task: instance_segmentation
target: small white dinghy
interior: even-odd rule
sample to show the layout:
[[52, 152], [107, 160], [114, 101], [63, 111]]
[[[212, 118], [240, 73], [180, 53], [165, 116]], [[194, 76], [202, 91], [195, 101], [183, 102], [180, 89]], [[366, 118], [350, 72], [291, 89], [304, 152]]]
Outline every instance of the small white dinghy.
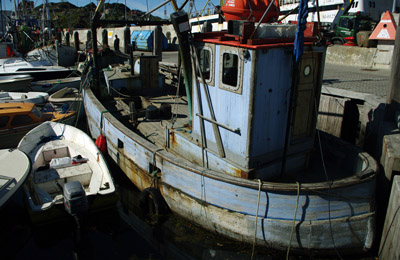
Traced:
[[18, 150], [2, 149], [0, 152], [0, 208], [7, 203], [19, 189], [25, 181], [29, 174], [31, 168], [31, 164], [28, 156], [24, 153]]
[[25, 102], [37, 104], [41, 104], [46, 103], [49, 98], [49, 94], [44, 92], [0, 92], [0, 103], [24, 102]]
[[[115, 205], [115, 201], [106, 196], [115, 197], [115, 187], [111, 175], [104, 159], [101, 153], [91, 138], [84, 132], [74, 127], [60, 123], [46, 122], [29, 131], [18, 145], [18, 149], [26, 153], [30, 158], [32, 162], [32, 167], [31, 174], [24, 186], [24, 189], [27, 199], [31, 216], [36, 215], [36, 217], [32, 218], [33, 222], [51, 221], [47, 218], [65, 214], [64, 209], [72, 215], [87, 212], [81, 212], [81, 209], [87, 209], [95, 211]], [[59, 213], [43, 214], [41, 218], [39, 212], [47, 212], [53, 209]], [[75, 198], [74, 194], [79, 196]], [[83, 205], [88, 202], [89, 205]]]

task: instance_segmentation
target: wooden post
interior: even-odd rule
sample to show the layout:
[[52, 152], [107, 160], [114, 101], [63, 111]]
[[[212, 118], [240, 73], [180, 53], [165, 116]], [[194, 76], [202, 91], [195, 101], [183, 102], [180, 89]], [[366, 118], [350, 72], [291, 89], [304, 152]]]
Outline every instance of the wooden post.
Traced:
[[162, 59], [162, 29], [160, 25], [156, 26], [154, 31], [153, 38], [153, 54], [156, 56], [158, 56], [158, 60], [161, 61]]
[[393, 181], [386, 217], [382, 234], [380, 244], [378, 255], [378, 259], [399, 259], [400, 251], [400, 241], [396, 235], [400, 227], [400, 214], [398, 214], [400, 203], [400, 176], [395, 176]]
[[389, 84], [389, 88], [387, 92], [387, 101], [388, 107], [385, 118], [388, 121], [392, 121], [395, 117], [395, 112], [400, 109], [400, 24], [397, 28], [397, 31], [395, 40], [393, 53], [391, 67], [391, 71]]

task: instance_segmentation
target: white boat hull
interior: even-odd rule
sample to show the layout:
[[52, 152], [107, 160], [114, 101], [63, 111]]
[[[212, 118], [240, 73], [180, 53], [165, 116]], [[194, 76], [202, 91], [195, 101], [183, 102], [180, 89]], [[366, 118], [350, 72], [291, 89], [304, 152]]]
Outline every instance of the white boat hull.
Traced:
[[[50, 122], [45, 122], [26, 134], [19, 144], [18, 149], [27, 153], [33, 163], [31, 175], [24, 188], [31, 214], [38, 221], [42, 221], [61, 214], [63, 207], [63, 196], [57, 185], [62, 186], [68, 182], [79, 181], [84, 188], [89, 201], [102, 200], [102, 196], [108, 196], [115, 197], [115, 188], [111, 174], [101, 153], [91, 138], [82, 131], [74, 127], [60, 123]], [[49, 156], [53, 158], [60, 158], [60, 156], [69, 156], [72, 158], [77, 155], [80, 155], [87, 160], [83, 163], [81, 163], [57, 167], [52, 165], [48, 170], [38, 170], [48, 162]], [[98, 205], [98, 202], [90, 205], [93, 211], [98, 210], [102, 207], [109, 207], [109, 205]], [[44, 138], [50, 138], [46, 141], [38, 142]], [[43, 215], [42, 213], [49, 211], [55, 209], [53, 211]], [[105, 202], [110, 198], [104, 198]]]

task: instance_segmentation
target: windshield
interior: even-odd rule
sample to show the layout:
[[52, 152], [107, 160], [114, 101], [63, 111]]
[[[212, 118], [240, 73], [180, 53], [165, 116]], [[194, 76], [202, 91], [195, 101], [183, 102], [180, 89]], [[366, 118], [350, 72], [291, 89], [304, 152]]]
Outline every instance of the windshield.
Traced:
[[360, 19], [361, 20], [356, 20], [356, 22], [355, 29], [359, 31], [369, 31], [373, 28], [371, 28], [371, 24], [370, 20]]
[[42, 114], [37, 107], [33, 107], [32, 112], [37, 118], [41, 118]]

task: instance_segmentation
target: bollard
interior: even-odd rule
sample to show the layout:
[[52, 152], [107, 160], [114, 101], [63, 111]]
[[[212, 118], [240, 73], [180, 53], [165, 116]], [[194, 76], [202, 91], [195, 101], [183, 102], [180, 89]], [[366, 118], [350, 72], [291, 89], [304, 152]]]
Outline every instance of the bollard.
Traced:
[[86, 49], [87, 50], [93, 49], [92, 48], [92, 34], [91, 30], [88, 30], [87, 33]]
[[65, 37], [65, 42], [66, 46], [70, 46], [70, 36], [69, 32], [66, 32]]
[[74, 46], [77, 52], [80, 50], [80, 45], [79, 36], [78, 32], [74, 32]]
[[102, 32], [102, 45], [103, 49], [108, 48], [108, 33], [107, 29], [103, 29]]
[[56, 35], [56, 40], [59, 41], [60, 44], [62, 41], [62, 35], [61, 30], [57, 30]]
[[127, 55], [129, 52], [129, 48], [130, 50], [129, 45], [131, 44], [130, 39], [130, 27], [128, 26], [127, 25], [124, 29], [124, 34], [123, 38], [124, 44], [124, 51]]

